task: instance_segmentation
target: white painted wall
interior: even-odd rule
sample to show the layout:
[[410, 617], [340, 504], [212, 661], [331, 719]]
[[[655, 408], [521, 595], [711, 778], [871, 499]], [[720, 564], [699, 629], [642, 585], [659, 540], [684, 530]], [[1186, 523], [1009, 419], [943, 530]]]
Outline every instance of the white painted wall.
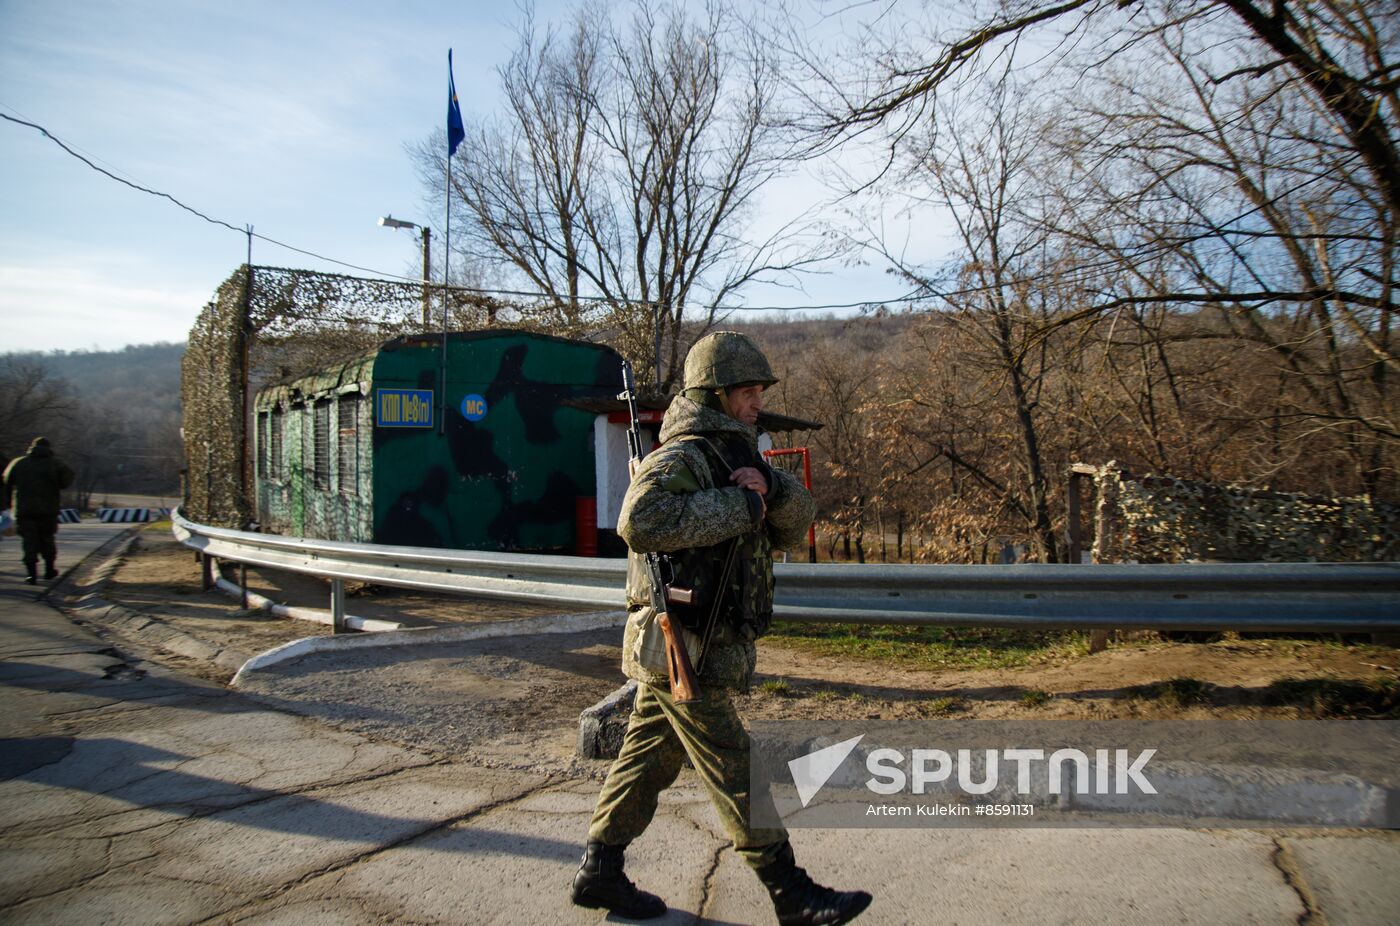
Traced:
[[596, 497], [597, 513], [597, 526], [601, 529], [616, 530], [621, 504], [630, 480], [626, 425], [609, 423], [606, 415], [601, 414], [595, 417], [594, 432], [595, 461], [597, 477]]

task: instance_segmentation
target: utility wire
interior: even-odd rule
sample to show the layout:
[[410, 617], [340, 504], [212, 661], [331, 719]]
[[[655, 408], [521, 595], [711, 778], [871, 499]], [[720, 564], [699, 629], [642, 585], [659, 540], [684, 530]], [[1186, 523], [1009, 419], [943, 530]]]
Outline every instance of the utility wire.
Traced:
[[214, 218], [186, 204], [170, 194], [149, 188], [120, 176], [100, 166], [55, 136], [41, 125], [0, 113], [0, 117], [8, 121], [35, 129], [70, 155], [96, 171], [124, 185], [142, 192], [165, 199], [209, 223], [229, 229], [241, 235], [247, 235], [277, 246], [338, 265], [380, 276], [401, 279], [410, 282], [421, 282], [342, 261], [299, 248], [257, 233], [250, 233], [247, 228], [239, 228], [225, 221]]
[[[137, 184], [93, 163], [43, 126], [0, 112], [0, 118], [35, 130], [93, 170], [125, 186], [171, 202], [208, 223], [233, 231], [306, 256], [354, 270], [406, 283], [424, 284], [424, 280], [368, 268], [311, 251], [256, 233], [249, 228], [240, 228], [220, 219], [214, 219], [166, 193]], [[866, 300], [859, 303], [832, 303], [824, 305], [718, 305], [717, 311], [819, 311], [837, 308], [864, 308], [887, 303], [901, 303], [915, 297], [913, 292], [890, 300]], [[533, 293], [523, 290], [498, 290], [464, 286], [450, 286], [446, 288], [484, 296], [510, 296], [548, 300], [553, 297], [548, 293]], [[656, 305], [649, 300], [603, 296], [576, 296], [577, 300], [595, 303], [620, 303], [630, 305]]]
[[145, 193], [166, 199], [183, 209], [212, 224], [222, 226], [245, 235], [246, 231], [221, 220], [215, 219], [187, 205], [169, 194], [148, 188], [121, 177], [98, 165], [66, 144], [40, 125], [0, 113], [0, 117], [8, 121], [35, 129], [70, 155], [96, 171], [124, 185]]
[[[501, 289], [491, 289], [445, 284], [440, 287], [430, 282], [353, 264], [295, 246], [209, 216], [167, 193], [149, 188], [119, 176], [97, 164], [65, 143], [39, 124], [0, 113], [0, 119], [35, 129], [70, 155], [101, 174], [135, 190], [168, 200], [180, 208], [210, 223], [294, 252], [340, 266], [396, 281], [486, 296], [509, 296], [551, 301], [558, 298], [548, 293]], [[1000, 284], [988, 284], [953, 290], [936, 290], [930, 281], [899, 297], [846, 303], [793, 306], [716, 306], [715, 311], [816, 311], [842, 309], [862, 309], [894, 303], [912, 303], [977, 294], [1062, 276], [1065, 272], [1056, 270], [1013, 279]], [[1229, 227], [1320, 179], [1319, 175], [1286, 190], [1265, 203], [1257, 205], [1219, 225], [1221, 234], [1230, 234]], [[657, 302], [619, 297], [578, 295], [571, 298], [575, 301], [622, 304], [655, 307]], [[1133, 257], [1139, 258], [1170, 249], [1179, 243], [1144, 244]], [[1072, 269], [1079, 271], [1096, 269], [1122, 263], [1121, 256]]]
[[391, 279], [421, 286], [425, 282], [420, 278], [410, 278], [345, 262], [293, 246], [253, 231], [252, 237], [270, 244], [298, 253], [351, 269], [373, 274], [377, 277]]
[[[140, 179], [131, 173], [74, 143], [70, 141], [68, 145], [79, 152], [85, 155], [91, 160], [105, 166], [110, 170], [117, 174], [139, 183]], [[32, 119], [28, 114], [6, 103], [0, 103], [0, 107], [7, 109], [23, 119]]]

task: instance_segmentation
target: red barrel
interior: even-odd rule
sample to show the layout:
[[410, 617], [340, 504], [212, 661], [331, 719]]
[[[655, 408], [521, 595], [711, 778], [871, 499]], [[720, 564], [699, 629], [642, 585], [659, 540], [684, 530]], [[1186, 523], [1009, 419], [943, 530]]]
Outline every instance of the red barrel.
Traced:
[[596, 497], [578, 496], [576, 500], [575, 513], [575, 555], [586, 557], [596, 557], [598, 552], [598, 542]]

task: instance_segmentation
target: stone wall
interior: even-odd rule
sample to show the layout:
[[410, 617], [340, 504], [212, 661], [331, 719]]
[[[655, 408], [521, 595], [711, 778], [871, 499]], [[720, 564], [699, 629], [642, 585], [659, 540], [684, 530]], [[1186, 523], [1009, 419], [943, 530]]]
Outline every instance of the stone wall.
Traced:
[[1225, 486], [1164, 476], [1135, 476], [1112, 462], [1094, 471], [1097, 498], [1093, 555], [1095, 562], [1177, 562], [1192, 561], [1295, 562], [1400, 561], [1400, 506], [1376, 502], [1368, 498], [1329, 498]]

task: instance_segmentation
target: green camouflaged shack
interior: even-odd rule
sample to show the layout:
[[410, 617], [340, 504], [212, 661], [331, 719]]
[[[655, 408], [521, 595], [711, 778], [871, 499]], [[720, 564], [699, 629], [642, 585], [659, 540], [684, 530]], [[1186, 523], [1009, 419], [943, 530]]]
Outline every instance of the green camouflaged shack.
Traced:
[[621, 387], [619, 355], [609, 347], [520, 331], [490, 330], [447, 334], [447, 388], [440, 390], [441, 335], [413, 335], [393, 339], [374, 351], [312, 375], [260, 390], [255, 400], [255, 464], [259, 524], [268, 532], [346, 541], [477, 550], [573, 552], [577, 501], [597, 492], [593, 435], [596, 412], [581, 408], [614, 399]]

